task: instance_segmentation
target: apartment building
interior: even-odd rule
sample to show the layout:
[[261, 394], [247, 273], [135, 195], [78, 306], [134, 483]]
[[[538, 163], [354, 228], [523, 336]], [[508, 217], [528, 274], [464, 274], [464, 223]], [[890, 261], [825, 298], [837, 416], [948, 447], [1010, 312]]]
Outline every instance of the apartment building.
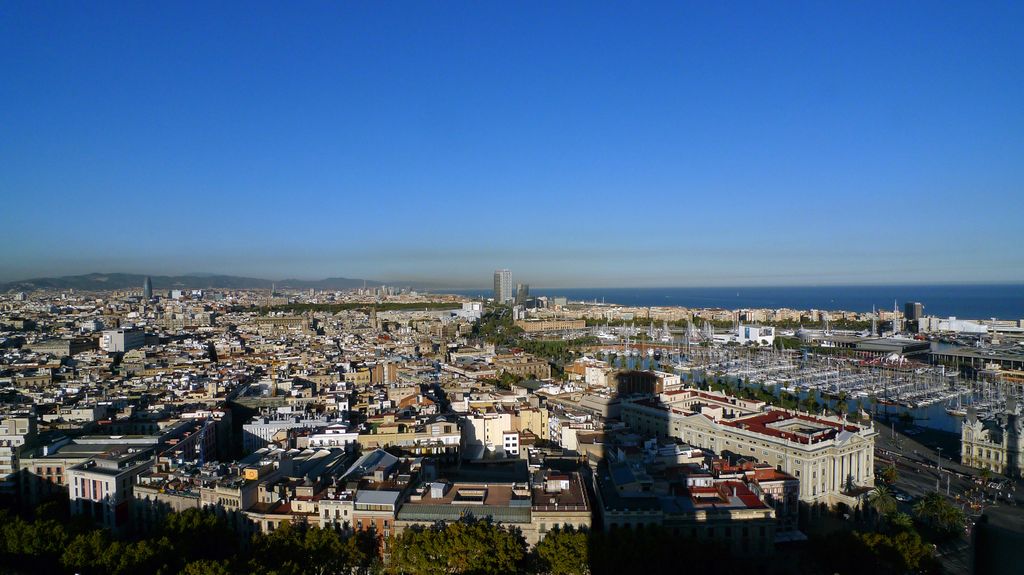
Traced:
[[450, 416], [431, 416], [414, 419], [406, 419], [396, 418], [395, 414], [389, 413], [369, 419], [370, 428], [359, 433], [357, 439], [360, 447], [365, 450], [396, 446], [411, 455], [438, 457], [441, 461], [452, 462], [457, 461], [463, 444], [460, 424], [457, 419]]
[[72, 515], [90, 517], [96, 524], [120, 534], [129, 526], [131, 519], [131, 505], [135, 479], [153, 465], [152, 450], [127, 448], [109, 451], [70, 468], [67, 472]]
[[435, 481], [422, 483], [410, 493], [408, 500], [400, 508], [395, 523], [395, 535], [415, 525], [428, 526], [440, 522], [456, 521], [465, 516], [491, 520], [498, 524], [520, 529], [528, 544], [535, 545], [550, 531], [556, 527], [590, 528], [592, 512], [585, 488], [578, 473], [558, 474], [541, 472], [540, 476], [522, 481], [490, 481], [485, 483], [464, 481]]
[[19, 479], [20, 459], [27, 445], [31, 444], [37, 437], [36, 419], [32, 416], [24, 416], [20, 417], [11, 417], [0, 421], [0, 495], [11, 497], [19, 492]]
[[499, 375], [503, 373], [508, 373], [522, 378], [547, 379], [551, 378], [551, 371], [550, 366], [547, 361], [540, 360], [531, 355], [525, 354], [518, 355], [504, 355], [495, 357], [493, 363]]
[[520, 320], [514, 323], [525, 332], [530, 333], [549, 331], [557, 331], [580, 330], [586, 328], [586, 321], [582, 319], [573, 320], [569, 319], [548, 319], [546, 320], [532, 319]]

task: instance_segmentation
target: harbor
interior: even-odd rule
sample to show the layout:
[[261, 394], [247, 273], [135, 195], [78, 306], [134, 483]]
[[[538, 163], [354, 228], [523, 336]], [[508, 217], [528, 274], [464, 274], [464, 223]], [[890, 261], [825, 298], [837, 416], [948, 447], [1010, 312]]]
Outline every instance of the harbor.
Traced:
[[701, 384], [711, 381], [726, 381], [732, 384], [761, 389], [778, 397], [787, 394], [802, 400], [812, 396], [822, 405], [835, 408], [841, 401], [848, 411], [862, 411], [881, 417], [901, 416], [911, 418], [921, 426], [959, 434], [962, 419], [972, 407], [982, 419], [1001, 412], [1010, 398], [1023, 399], [1024, 391], [1020, 383], [1005, 381], [996, 374], [982, 372], [971, 378], [940, 365], [929, 365], [899, 357], [858, 358], [811, 352], [807, 349], [793, 350], [715, 344], [709, 341], [665, 343], [633, 342], [627, 339], [621, 344], [606, 344], [594, 350], [594, 357], [621, 369], [651, 369], [677, 373], [684, 381]]

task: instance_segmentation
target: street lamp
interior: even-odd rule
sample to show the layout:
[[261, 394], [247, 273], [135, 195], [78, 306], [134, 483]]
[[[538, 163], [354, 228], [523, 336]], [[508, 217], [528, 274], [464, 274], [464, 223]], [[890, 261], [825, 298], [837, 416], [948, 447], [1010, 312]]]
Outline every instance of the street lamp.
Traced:
[[936, 490], [937, 492], [941, 491], [941, 470], [942, 472], [941, 463], [941, 454], [942, 448], [937, 446], [936, 450], [937, 460], [937, 477]]

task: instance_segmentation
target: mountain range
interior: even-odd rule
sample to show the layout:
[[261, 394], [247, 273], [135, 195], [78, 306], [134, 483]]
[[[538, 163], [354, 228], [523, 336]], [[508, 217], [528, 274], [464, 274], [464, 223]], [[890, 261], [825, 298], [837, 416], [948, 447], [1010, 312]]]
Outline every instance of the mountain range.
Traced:
[[[285, 289], [302, 289], [343, 290], [366, 286], [373, 287], [384, 285], [382, 281], [335, 277], [318, 280], [287, 279], [278, 281], [265, 279], [224, 275], [195, 273], [187, 275], [171, 276], [150, 275], [154, 290], [183, 289], [269, 289], [273, 286]], [[21, 280], [0, 284], [0, 291], [25, 291], [37, 289], [73, 289], [83, 291], [142, 289], [146, 275], [121, 273], [89, 273], [89, 274]], [[409, 284], [400, 284], [404, 287]]]

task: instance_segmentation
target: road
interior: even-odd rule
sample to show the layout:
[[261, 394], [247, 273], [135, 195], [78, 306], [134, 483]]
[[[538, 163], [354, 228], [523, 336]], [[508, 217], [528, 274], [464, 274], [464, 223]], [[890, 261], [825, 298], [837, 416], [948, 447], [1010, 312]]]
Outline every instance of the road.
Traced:
[[875, 421], [875, 425], [879, 432], [875, 446], [876, 473], [895, 463], [899, 475], [893, 490], [902, 499], [899, 510], [910, 513], [915, 500], [937, 490], [967, 512], [970, 526], [963, 536], [938, 548], [937, 552], [947, 573], [970, 573], [972, 549], [969, 540], [969, 529], [985, 507], [993, 505], [1006, 506], [1024, 506], [1024, 483], [993, 475], [992, 479], [1001, 479], [1004, 483], [1002, 488], [990, 488], [979, 476], [979, 470], [963, 466], [959, 462], [959, 438], [954, 434], [912, 427], [906, 429], [898, 423], [896, 433], [888, 426]]

